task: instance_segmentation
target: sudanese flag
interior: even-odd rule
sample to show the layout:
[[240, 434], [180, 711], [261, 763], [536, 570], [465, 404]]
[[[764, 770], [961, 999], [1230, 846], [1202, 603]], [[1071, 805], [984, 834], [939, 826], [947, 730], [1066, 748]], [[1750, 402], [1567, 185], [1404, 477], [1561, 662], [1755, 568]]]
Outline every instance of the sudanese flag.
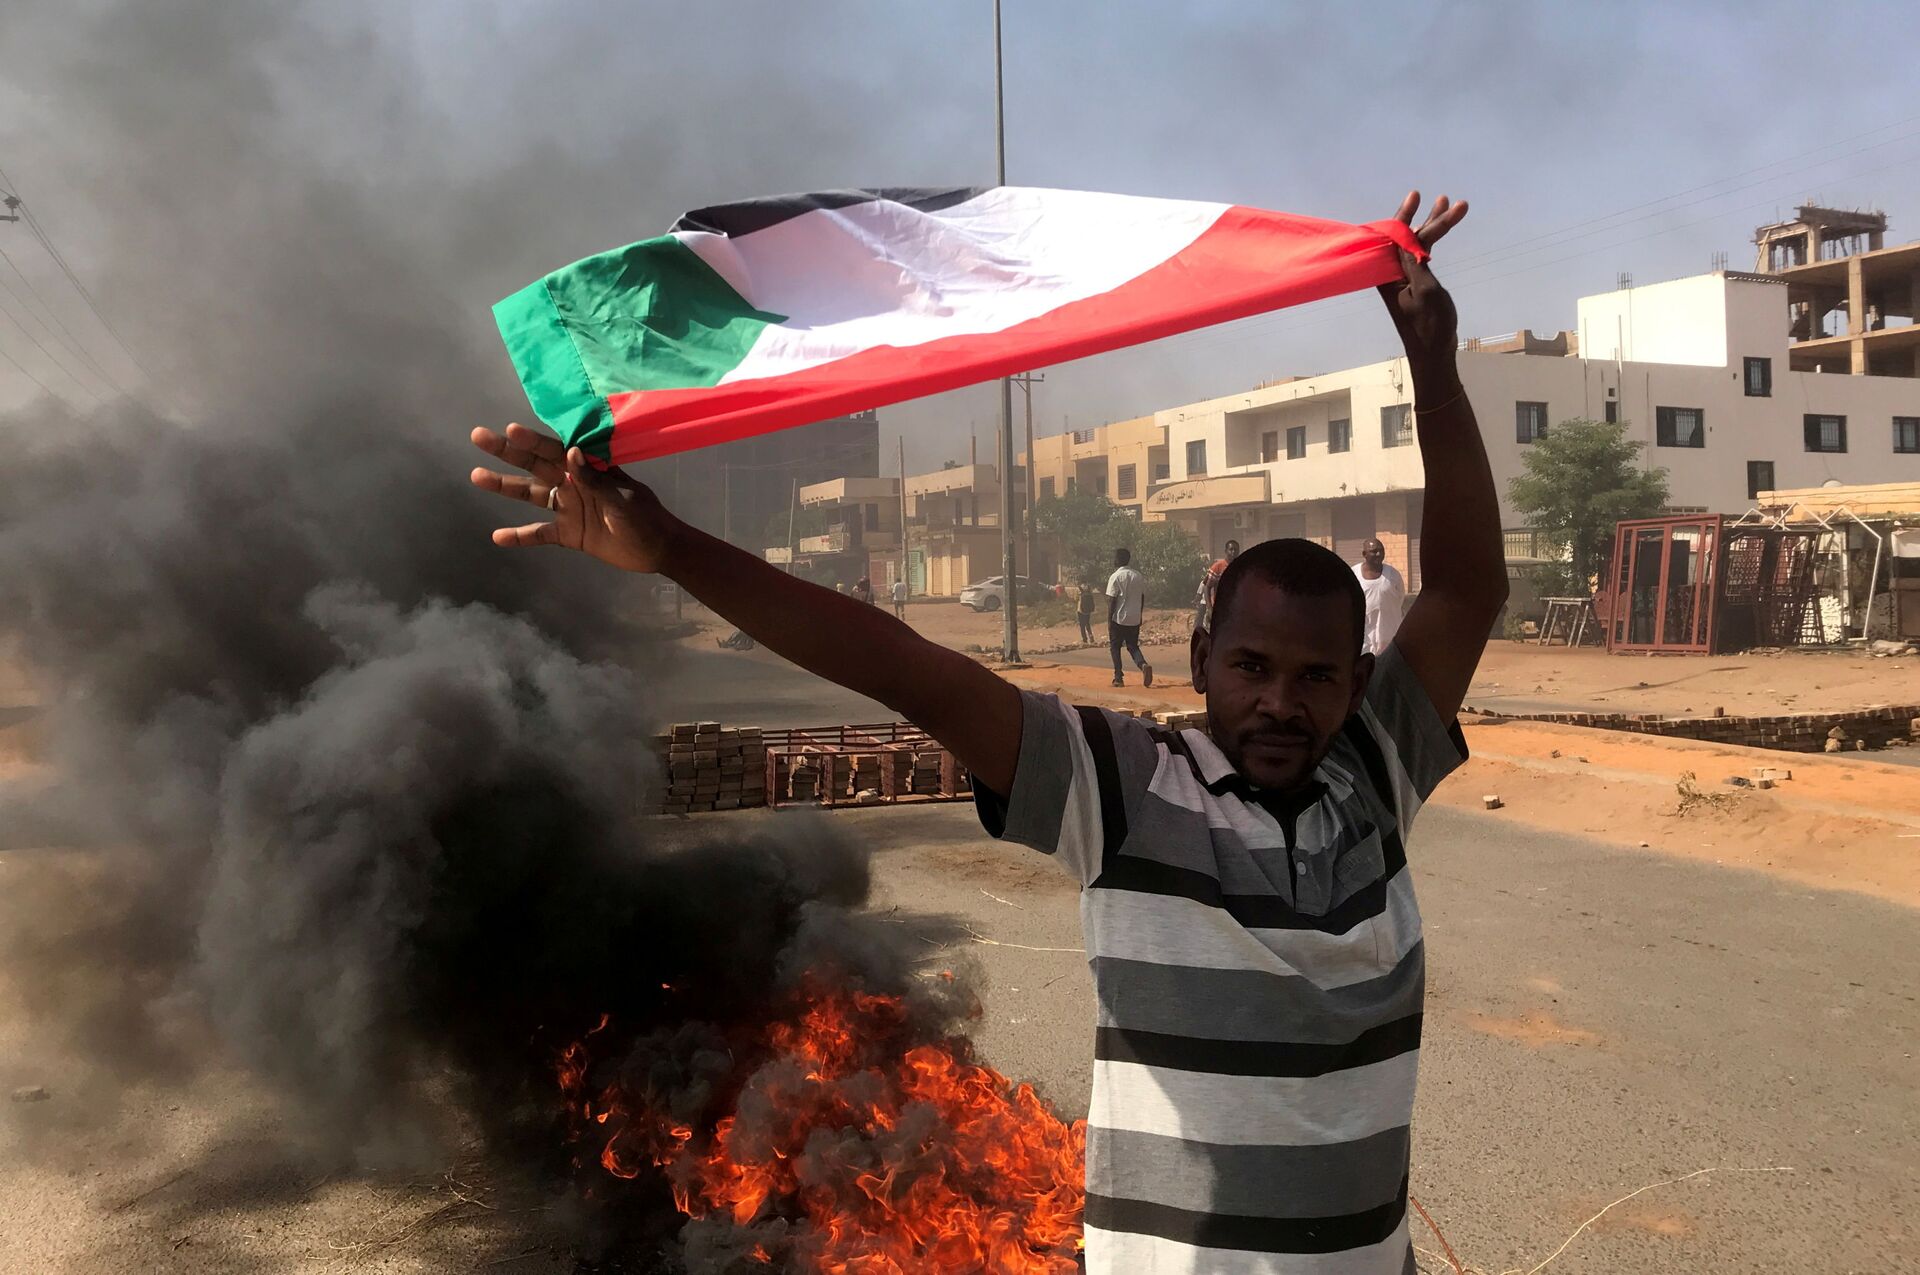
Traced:
[[1399, 248], [1425, 258], [1412, 230], [1396, 219], [1357, 225], [1223, 204], [1035, 188], [841, 190], [718, 205], [685, 214], [666, 234], [583, 259], [535, 282], [494, 306], [496, 320], [534, 411], [569, 444], [616, 465], [708, 446], [932, 393], [1400, 279]]

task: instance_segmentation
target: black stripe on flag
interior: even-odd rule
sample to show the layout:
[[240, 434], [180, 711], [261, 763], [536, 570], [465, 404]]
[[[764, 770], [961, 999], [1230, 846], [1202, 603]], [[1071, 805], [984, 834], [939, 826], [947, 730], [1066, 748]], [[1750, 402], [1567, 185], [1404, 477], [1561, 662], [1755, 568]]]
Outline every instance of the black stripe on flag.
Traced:
[[952, 188], [891, 188], [849, 189], [779, 195], [697, 209], [685, 213], [669, 228], [669, 232], [705, 232], [731, 237], [744, 236], [812, 211], [839, 209], [877, 201], [896, 202], [924, 213], [934, 213], [970, 200], [989, 188], [956, 187]]
[[1190, 1072], [1275, 1078], [1310, 1078], [1374, 1064], [1419, 1049], [1423, 1017], [1416, 1013], [1370, 1028], [1350, 1042], [1333, 1044], [1205, 1039], [1110, 1026], [1097, 1028], [1094, 1057], [1099, 1060]]
[[1089, 1192], [1085, 1201], [1085, 1224], [1112, 1232], [1150, 1235], [1191, 1246], [1271, 1253], [1335, 1253], [1382, 1243], [1394, 1234], [1405, 1214], [1407, 1184], [1404, 1178], [1395, 1199], [1363, 1211], [1343, 1215], [1303, 1218], [1275, 1218], [1203, 1213], [1150, 1202], [1116, 1198]]

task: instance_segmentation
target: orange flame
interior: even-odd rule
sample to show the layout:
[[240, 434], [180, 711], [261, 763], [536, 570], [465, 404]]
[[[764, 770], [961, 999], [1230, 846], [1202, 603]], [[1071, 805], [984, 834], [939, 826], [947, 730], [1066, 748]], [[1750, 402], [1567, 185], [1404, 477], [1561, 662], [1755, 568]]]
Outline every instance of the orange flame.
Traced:
[[912, 1275], [929, 1270], [974, 1270], [999, 1275], [1068, 1275], [1076, 1270], [1084, 1202], [1085, 1122], [1063, 1122], [1033, 1090], [974, 1060], [964, 1038], [903, 1046], [909, 1011], [903, 1000], [854, 990], [813, 991], [763, 1033], [769, 1062], [757, 1067], [734, 1108], [704, 1135], [633, 1102], [614, 1085], [585, 1101], [587, 1059], [584, 1045], [569, 1046], [555, 1065], [564, 1095], [606, 1136], [598, 1161], [609, 1174], [632, 1179], [649, 1163], [668, 1175], [676, 1206], [689, 1217], [724, 1216], [741, 1225], [776, 1216], [803, 1224], [753, 1250], [756, 1262], [819, 1275]]

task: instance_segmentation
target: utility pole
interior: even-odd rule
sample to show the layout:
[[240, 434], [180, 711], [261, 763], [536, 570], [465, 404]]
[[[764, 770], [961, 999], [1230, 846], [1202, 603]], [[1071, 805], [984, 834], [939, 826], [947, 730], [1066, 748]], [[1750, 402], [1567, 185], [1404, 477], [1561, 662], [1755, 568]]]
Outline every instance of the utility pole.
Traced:
[[[1003, 612], [1003, 662], [1014, 665], [1021, 662], [1018, 640], [1018, 588], [1016, 572], [1013, 484], [1013, 452], [1011, 414], [1012, 380], [1003, 377], [1000, 384], [1000, 445], [1001, 531], [1005, 601]], [[997, 185], [1006, 186], [1001, 0], [994, 0], [995, 103]]]
[[[681, 508], [680, 495], [681, 455], [676, 453], [674, 459], [673, 482], [673, 497], [675, 510]], [[677, 581], [672, 583], [674, 602], [675, 618], [676, 624], [683, 619], [683, 602], [684, 590]]]
[[899, 505], [902, 579], [906, 581], [910, 597], [912, 590], [910, 563], [910, 545], [907, 510], [907, 478], [904, 457], [904, 435], [897, 437], [899, 478]]
[[787, 572], [790, 575], [794, 574], [796, 545], [795, 538], [795, 521], [797, 513], [797, 495], [799, 484], [797, 477], [792, 480], [792, 493], [790, 505], [789, 534]]
[[1033, 541], [1035, 530], [1034, 508], [1037, 497], [1037, 486], [1035, 477], [1036, 459], [1034, 453], [1035, 442], [1033, 431], [1032, 386], [1045, 381], [1044, 374], [1026, 373], [1009, 379], [1022, 387], [1024, 398], [1026, 449], [1026, 486], [1023, 507], [1025, 553], [1029, 576], [1034, 572], [1034, 552]]

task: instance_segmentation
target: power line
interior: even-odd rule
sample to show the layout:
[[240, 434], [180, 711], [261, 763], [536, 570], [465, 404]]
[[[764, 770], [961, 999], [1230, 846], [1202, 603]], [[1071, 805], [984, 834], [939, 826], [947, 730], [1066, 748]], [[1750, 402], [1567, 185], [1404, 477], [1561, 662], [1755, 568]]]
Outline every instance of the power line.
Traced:
[[[1828, 149], [1920, 121], [1920, 116], [1914, 116], [1832, 141], [1761, 166], [1593, 218], [1585, 219], [1500, 248], [1469, 256], [1452, 258], [1448, 264], [1448, 287], [1456, 292], [1477, 282], [1486, 282], [1585, 255], [1600, 249], [1589, 248], [1477, 281], [1462, 276], [1508, 263], [1519, 257], [1565, 244], [1543, 242], [1626, 216], [1631, 213], [1730, 182]], [[1888, 138], [1845, 152], [1779, 172], [1769, 177], [1647, 213], [1605, 228], [1616, 231], [1633, 223], [1734, 195], [1761, 185], [1790, 178], [1886, 146], [1920, 136], [1919, 131]], [[1207, 348], [1212, 345], [1238, 343], [1300, 319], [1298, 311], [1257, 317], [1228, 333], [1205, 329], [1167, 339], [1187, 349]], [[1609, 243], [1603, 247], [1617, 247], [1713, 220], [1708, 218], [1678, 227], [1668, 227]], [[1853, 178], [1869, 175], [1907, 161], [1897, 161], [1848, 176]], [[1344, 306], [1321, 314], [1350, 312], [1353, 306]], [[1740, 209], [1729, 209], [1719, 217]]]
[[[0, 248], [0, 258], [25, 285], [34, 299], [39, 301], [42, 309], [66, 335], [65, 343], [95, 375], [120, 394], [126, 392], [84, 349], [27, 276], [4, 250]], [[34, 318], [53, 340], [60, 341], [46, 321], [33, 313], [32, 308], [5, 278], [0, 278], [0, 283], [29, 316]]]
[[[100, 395], [84, 382], [72, 369], [41, 341], [5, 307], [0, 307], [0, 314], [21, 331], [32, 344], [91, 400], [96, 403], [100, 401]], [[11, 285], [6, 285], [4, 280], [0, 280], [0, 285], [6, 286], [8, 291], [19, 301], [18, 295], [12, 292]]]
[[42, 227], [34, 213], [4, 170], [0, 167], [0, 186], [18, 202], [18, 211], [23, 216], [30, 230], [104, 329], [113, 339], [129, 360], [150, 383], [155, 379], [107, 318], [84, 285]]
[[[1554, 238], [1645, 209], [1653, 209], [1657, 205], [1781, 166], [1839, 145], [1843, 145], [1874, 134], [1920, 122], [1920, 114], [1851, 135], [1827, 141], [1806, 150], [1727, 176], [1647, 201], [1508, 244], [1493, 250], [1453, 260], [1452, 265], [1457, 268], [1465, 264], [1476, 262], [1485, 257], [1496, 257], [1521, 249], [1545, 239]], [[1836, 156], [1760, 180], [1768, 181], [1869, 150], [1920, 135], [1916, 133], [1886, 139], [1841, 156]], [[1653, 215], [1674, 209], [1654, 209]], [[1721, 194], [1730, 194], [1748, 187], [1741, 187]]]
[[[1446, 283], [1450, 292], [1459, 293], [1489, 283], [1671, 233], [1705, 225], [1743, 210], [1766, 206], [1774, 198], [1770, 196], [1674, 226], [1668, 226], [1590, 246], [1491, 275], [1474, 278], [1472, 273], [1508, 263], [1515, 256], [1530, 255], [1527, 251], [1511, 255], [1501, 251], [1468, 259], [1472, 264], [1457, 270], [1458, 260], [1448, 266]], [[1367, 304], [1350, 298], [1318, 311], [1296, 310], [1269, 314], [1241, 324], [1234, 330], [1204, 329], [1168, 339], [1187, 351], [1228, 346], [1271, 335], [1297, 323], [1356, 313]], [[1766, 181], [1782, 179], [1920, 134], [1916, 133], [1895, 138], [1776, 175]], [[1739, 193], [1765, 181], [1748, 184], [1660, 211], [1672, 212]], [[1850, 180], [1864, 177], [1912, 162], [1915, 156], [1903, 156], [1884, 164], [1846, 175]], [[1619, 230], [1633, 223], [1625, 222], [1607, 229]]]
[[[120, 394], [127, 394], [127, 387], [116, 380], [87, 352], [86, 348], [60, 316], [60, 312], [55, 309], [33, 284], [33, 280], [19, 265], [5, 248], [0, 248], [0, 258], [23, 284], [27, 284], [27, 292], [33, 293], [33, 300], [40, 302], [40, 307], [65, 335], [63, 342], [90, 370]], [[54, 336], [54, 330], [43, 321], [36, 316], [36, 323], [39, 323], [49, 336]], [[19, 301], [19, 294], [13, 291], [13, 286], [0, 279], [0, 284], [6, 284], [6, 288], [13, 296], [13, 300]], [[30, 313], [34, 313], [24, 300], [20, 305]]]
[[4, 348], [0, 348], [0, 357], [30, 379], [45, 393], [50, 397], [59, 398], [57, 394], [42, 380], [30, 370], [7, 353]]

